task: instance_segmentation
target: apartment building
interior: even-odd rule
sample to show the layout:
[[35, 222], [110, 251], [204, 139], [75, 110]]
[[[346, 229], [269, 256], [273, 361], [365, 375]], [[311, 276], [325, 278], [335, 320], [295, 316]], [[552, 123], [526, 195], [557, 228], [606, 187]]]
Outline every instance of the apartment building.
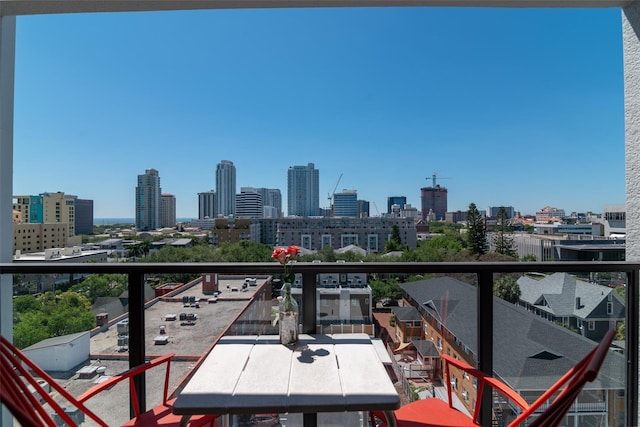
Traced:
[[13, 209], [22, 213], [23, 221], [27, 223], [36, 224], [54, 223], [67, 224], [67, 236], [75, 236], [75, 223], [76, 219], [75, 204], [77, 196], [65, 195], [64, 191], [52, 193], [46, 192], [38, 195], [13, 195]]
[[236, 208], [235, 204], [236, 200], [236, 168], [232, 161], [227, 160], [223, 160], [216, 166], [216, 214], [224, 216], [234, 215]]
[[[360, 273], [319, 274], [316, 283], [316, 323], [324, 333], [341, 332], [362, 332], [374, 335], [373, 318], [373, 306], [372, 291], [367, 282], [367, 275]], [[296, 279], [292, 286], [292, 294], [301, 307], [302, 283], [302, 275], [296, 275]], [[347, 330], [344, 329], [344, 325], [348, 325]]]
[[290, 166], [287, 173], [287, 188], [288, 206], [287, 215], [292, 216], [316, 216], [320, 214], [319, 199], [319, 170], [315, 169], [313, 162], [305, 166]]
[[375, 217], [364, 218], [336, 217], [288, 217], [277, 220], [276, 240], [275, 244], [281, 246], [296, 245], [309, 250], [320, 250], [325, 247], [330, 247], [335, 250], [350, 245], [356, 245], [370, 253], [378, 253], [384, 250], [385, 243], [390, 237], [394, 226], [398, 227], [402, 244], [410, 248], [415, 248], [417, 244], [417, 236], [415, 222], [410, 218], [397, 218]]
[[176, 214], [176, 199], [173, 194], [163, 193], [161, 196], [161, 204], [160, 227], [175, 227], [177, 223]]
[[161, 189], [159, 172], [155, 169], [150, 168], [145, 171], [145, 173], [137, 176], [137, 185], [135, 189], [136, 229], [140, 231], [147, 231], [159, 229], [161, 225]]

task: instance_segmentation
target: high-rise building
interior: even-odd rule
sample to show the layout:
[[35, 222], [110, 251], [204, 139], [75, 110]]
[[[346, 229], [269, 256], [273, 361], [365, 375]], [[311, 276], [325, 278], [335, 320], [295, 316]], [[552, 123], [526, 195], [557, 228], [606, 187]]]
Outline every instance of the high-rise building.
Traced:
[[[500, 209], [499, 205], [498, 207], [493, 206], [489, 206], [486, 210], [486, 217], [489, 218], [496, 218], [498, 215]], [[507, 216], [507, 218], [514, 218], [515, 216], [515, 210], [513, 206], [504, 206], [505, 211]]]
[[[281, 194], [280, 189], [258, 188], [257, 187], [256, 191], [262, 194], [263, 199], [263, 203], [265, 210], [263, 215], [266, 217], [279, 217], [282, 215], [282, 198]], [[275, 210], [275, 216], [273, 214]]]
[[235, 207], [236, 197], [236, 169], [232, 161], [223, 160], [217, 165], [216, 172], [216, 213], [219, 215], [227, 216], [235, 214], [236, 206]]
[[235, 216], [238, 218], [263, 218], [263, 201], [262, 194], [252, 187], [241, 187], [241, 192], [236, 195], [236, 212]]
[[175, 227], [177, 222], [176, 217], [176, 197], [172, 194], [165, 193], [161, 195], [161, 212], [160, 227]]
[[356, 190], [344, 190], [333, 194], [333, 217], [359, 217], [359, 210]]
[[75, 231], [75, 235], [88, 234], [92, 234], [93, 232], [94, 217], [93, 206], [93, 200], [80, 199], [75, 196], [71, 196], [75, 198]]
[[370, 215], [370, 202], [366, 200], [359, 200], [357, 201], [358, 205], [358, 217], [362, 218], [369, 217]]
[[42, 193], [37, 196], [13, 196], [13, 209], [22, 212], [25, 223], [42, 224], [67, 223], [67, 230], [70, 237], [75, 235], [75, 203], [77, 196], [66, 195], [62, 192], [54, 193]]
[[319, 203], [319, 170], [315, 169], [313, 163], [310, 163], [306, 166], [291, 166], [288, 170], [288, 195], [288, 210], [287, 214], [290, 216], [316, 216], [320, 214]]
[[145, 174], [137, 176], [136, 197], [136, 229], [141, 231], [154, 230], [160, 227], [161, 221], [161, 191], [159, 174], [157, 170], [151, 168], [146, 170]]
[[431, 211], [436, 220], [444, 220], [447, 212], [447, 189], [438, 185], [431, 187], [425, 187], [421, 188], [421, 211], [422, 219], [426, 220], [428, 217]]
[[198, 200], [199, 212], [198, 219], [214, 218], [217, 216], [216, 205], [216, 194], [214, 190], [210, 190], [212, 191], [198, 193]]
[[398, 205], [400, 209], [404, 209], [404, 207], [407, 203], [407, 199], [406, 196], [389, 196], [387, 199], [387, 213], [389, 214], [393, 213], [392, 210], [392, 206], [394, 205]]

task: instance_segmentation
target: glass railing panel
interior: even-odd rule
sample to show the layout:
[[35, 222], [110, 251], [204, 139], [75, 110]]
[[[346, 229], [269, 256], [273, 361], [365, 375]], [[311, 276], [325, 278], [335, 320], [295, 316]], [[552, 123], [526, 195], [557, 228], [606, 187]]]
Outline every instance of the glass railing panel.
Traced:
[[[494, 274], [494, 288], [493, 374], [524, 397], [527, 402], [532, 403], [568, 370], [584, 357], [602, 338], [609, 328], [623, 331], [625, 315], [625, 274], [582, 272], [529, 272], [525, 274]], [[597, 425], [624, 426], [624, 410], [625, 368], [624, 343], [615, 340], [596, 380], [587, 384], [569, 410], [563, 425]], [[520, 413], [519, 409], [494, 393], [492, 415], [499, 423], [509, 423]], [[536, 413], [534, 417], [546, 410], [552, 401], [547, 401]]]
[[[385, 312], [401, 316], [386, 324], [386, 336], [380, 325], [369, 284], [373, 274], [364, 275], [365, 283], [341, 284], [343, 273], [336, 275], [336, 284], [323, 284], [320, 274], [315, 274], [316, 331], [324, 333], [366, 332], [375, 337], [385, 336], [391, 362], [388, 371], [407, 400], [446, 395], [446, 387], [456, 387], [459, 404], [473, 403], [474, 386], [461, 377], [456, 385], [444, 383], [438, 355], [442, 353], [454, 355], [473, 364], [478, 362], [477, 292], [475, 272], [457, 272], [435, 275], [427, 271], [418, 275], [413, 268], [411, 274], [391, 273], [390, 277], [399, 277], [403, 304], [384, 307]], [[269, 283], [267, 275], [239, 274], [188, 273], [194, 281], [179, 282], [177, 274], [165, 275], [147, 271], [145, 285], [145, 327], [143, 341], [147, 355], [176, 352], [177, 356], [172, 374], [172, 390], [192, 373], [200, 356], [206, 353], [222, 334], [277, 334], [277, 326], [274, 322], [279, 288]], [[573, 360], [583, 347], [577, 345], [567, 349], [567, 342], [585, 343], [606, 328], [622, 328], [625, 316], [626, 272], [540, 273], [509, 273], [516, 281], [535, 283], [554, 274], [569, 277], [562, 286], [574, 286], [574, 293], [562, 300], [567, 312], [549, 309], [560, 301], [553, 291], [540, 292], [540, 299], [528, 304], [523, 296], [518, 303], [494, 300], [493, 359], [494, 374], [533, 401], [540, 390], [523, 388], [529, 376], [539, 380], [546, 369], [534, 367], [555, 354]], [[127, 310], [136, 310], [130, 304], [130, 295], [126, 293], [94, 301], [92, 316], [97, 328], [91, 329], [86, 361], [77, 366], [99, 365], [113, 371], [106, 361], [113, 360], [127, 367], [132, 342], [127, 342]], [[584, 423], [606, 419], [608, 425], [625, 425], [626, 349], [623, 339], [615, 342], [617, 353], [609, 355], [596, 389], [586, 391], [576, 403], [572, 417], [589, 414]], [[39, 275], [24, 273], [15, 276], [15, 293], [45, 299], [46, 292], [54, 291], [59, 295], [69, 288], [69, 278], [76, 284], [89, 273], [77, 272], [71, 274], [53, 269], [51, 273]], [[495, 413], [517, 412], [505, 402], [494, 399]], [[515, 375], [507, 369], [515, 361], [523, 362], [522, 372]], [[404, 318], [403, 309], [413, 307], [418, 314], [416, 319]], [[581, 287], [596, 286], [600, 293], [582, 293]], [[499, 291], [504, 273], [492, 275]], [[415, 340], [428, 347], [417, 349], [413, 344], [400, 346]], [[18, 309], [13, 315], [18, 323], [24, 319]], [[588, 309], [598, 297], [601, 303], [596, 308]], [[121, 405], [128, 411], [127, 395]], [[147, 385], [147, 394], [151, 401], [153, 392]], [[171, 289], [170, 283], [187, 283]], [[121, 314], [111, 306], [116, 300]], [[540, 345], [535, 349], [529, 345], [532, 340]], [[26, 301], [16, 298], [15, 303], [24, 305]], [[527, 327], [515, 330], [523, 321]], [[432, 355], [428, 350], [429, 345], [436, 349]], [[246, 282], [251, 277], [257, 278], [255, 283]], [[385, 277], [378, 269], [375, 277]], [[302, 319], [304, 304], [300, 304]]]

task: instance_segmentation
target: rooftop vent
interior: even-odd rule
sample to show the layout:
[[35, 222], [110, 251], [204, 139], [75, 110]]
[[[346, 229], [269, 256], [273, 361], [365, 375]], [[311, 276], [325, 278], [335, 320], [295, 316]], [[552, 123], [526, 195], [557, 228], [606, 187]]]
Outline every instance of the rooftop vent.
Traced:
[[552, 353], [546, 350], [544, 350], [529, 357], [533, 359], [544, 360], [552, 361], [562, 357], [564, 357], [563, 356]]

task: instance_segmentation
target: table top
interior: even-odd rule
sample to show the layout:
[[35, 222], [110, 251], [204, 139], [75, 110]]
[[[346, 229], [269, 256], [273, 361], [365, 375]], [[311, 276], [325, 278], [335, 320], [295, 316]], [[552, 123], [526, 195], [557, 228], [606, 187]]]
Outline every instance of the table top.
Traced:
[[237, 413], [334, 412], [369, 410], [393, 410], [400, 406], [399, 397], [382, 363], [378, 348], [367, 334], [306, 335], [302, 334], [294, 348], [280, 344], [277, 335], [257, 336], [231, 336], [220, 339], [179, 395], [173, 406], [173, 413], [185, 415]]

